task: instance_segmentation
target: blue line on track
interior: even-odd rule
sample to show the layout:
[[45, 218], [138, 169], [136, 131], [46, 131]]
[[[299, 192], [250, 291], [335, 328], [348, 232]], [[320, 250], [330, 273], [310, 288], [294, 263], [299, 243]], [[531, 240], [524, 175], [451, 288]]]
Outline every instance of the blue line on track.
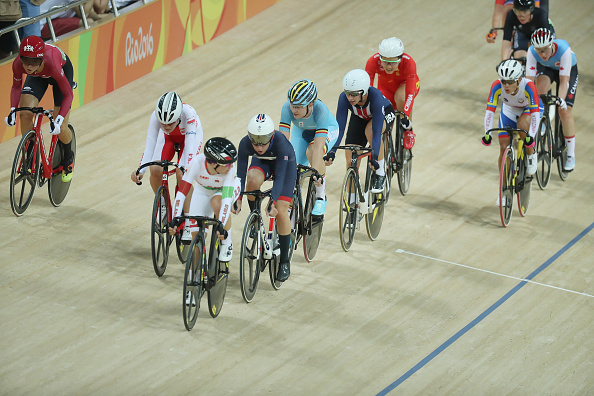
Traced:
[[[453, 336], [428, 355], [408, 371], [399, 378], [377, 394], [377, 396], [382, 396], [386, 395], [418, 371], [466, 333], [474, 327], [528, 283], [527, 281], [522, 281], [486, 310], [476, 318], [464, 327]], [[524, 279], [531, 280], [550, 265], [586, 235], [594, 228], [594, 223], [593, 223], [583, 231]]]

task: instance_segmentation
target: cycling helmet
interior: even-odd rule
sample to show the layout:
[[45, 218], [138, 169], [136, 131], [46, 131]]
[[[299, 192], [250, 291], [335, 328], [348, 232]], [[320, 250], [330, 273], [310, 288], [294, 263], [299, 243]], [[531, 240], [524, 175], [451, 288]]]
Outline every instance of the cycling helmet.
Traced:
[[344, 76], [343, 81], [343, 90], [346, 92], [351, 93], [356, 95], [360, 94], [363, 96], [367, 94], [369, 89], [370, 83], [370, 79], [369, 75], [365, 70], [359, 69], [355, 69], [350, 71]]
[[205, 157], [210, 161], [219, 164], [229, 164], [234, 162], [237, 160], [238, 154], [236, 148], [231, 141], [225, 138], [221, 137], [215, 137], [210, 139], [205, 143], [204, 150]]
[[498, 75], [501, 80], [512, 80], [517, 81], [522, 77], [523, 71], [523, 67], [521, 63], [516, 60], [511, 59], [501, 62], [498, 68]]
[[536, 48], [541, 48], [550, 46], [553, 42], [554, 38], [550, 30], [545, 28], [539, 28], [533, 33], [531, 37], [531, 41], [532, 45]]
[[304, 79], [297, 82], [289, 89], [288, 94], [288, 99], [292, 105], [299, 106], [306, 106], [308, 105], [317, 99], [317, 89], [315, 85], [310, 79]]
[[167, 92], [160, 97], [155, 107], [155, 112], [156, 116], [160, 123], [165, 124], [170, 124], [175, 122], [181, 117], [182, 109], [182, 102], [179, 96], [174, 92]]
[[398, 57], [402, 55], [404, 51], [404, 46], [401, 40], [395, 37], [390, 37], [392, 38], [383, 39], [379, 45], [379, 53], [381, 57], [385, 58], [389, 58]]
[[264, 114], [258, 114], [252, 118], [248, 124], [248, 135], [252, 143], [258, 145], [265, 145], [269, 143], [273, 136], [275, 132], [275, 126], [273, 121], [268, 115]]
[[40, 37], [36, 36], [28, 36], [21, 42], [19, 52], [19, 56], [27, 58], [43, 58], [45, 50], [45, 43]]
[[514, 0], [513, 9], [520, 11], [533, 11], [535, 7], [535, 1], [533, 0]]

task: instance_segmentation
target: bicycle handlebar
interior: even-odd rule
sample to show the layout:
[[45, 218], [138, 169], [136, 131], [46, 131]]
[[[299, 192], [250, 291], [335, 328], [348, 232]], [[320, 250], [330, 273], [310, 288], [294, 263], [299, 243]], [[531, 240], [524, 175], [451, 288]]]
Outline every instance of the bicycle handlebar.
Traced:
[[493, 129], [489, 129], [485, 134], [486, 135], [491, 135], [491, 133], [496, 131], [513, 132], [518, 132], [518, 133], [522, 132], [527, 134], [528, 132], [522, 129], [514, 128], [491, 128]]
[[297, 164], [297, 171], [302, 174], [302, 176], [306, 177], [310, 176], [305, 173], [311, 172], [311, 176], [317, 179], [322, 177], [319, 173], [315, 168], [308, 166], [300, 164]]
[[35, 114], [43, 114], [49, 118], [51, 129], [55, 128], [54, 127], [54, 119], [52, 114], [54, 110], [53, 109], [49, 109], [47, 110], [41, 107], [17, 107], [10, 111], [9, 116], [19, 111], [29, 111]]
[[349, 150], [353, 152], [360, 151], [364, 153], [360, 154], [356, 154], [359, 158], [367, 155], [370, 154], [373, 159], [373, 148], [371, 147], [366, 147], [354, 145], [346, 145], [344, 146], [337, 146], [334, 148], [338, 149]]
[[561, 98], [557, 96], [549, 94], [542, 94], [544, 95], [540, 95], [541, 100], [543, 101], [545, 106], [553, 105], [559, 105], [559, 102]]
[[270, 200], [267, 206], [267, 212], [269, 212], [271, 207], [273, 203], [272, 196], [272, 189], [269, 189], [264, 191], [260, 190], [244, 191], [242, 195], [250, 195], [256, 198], [256, 201], [262, 200], [264, 198], [268, 197], [271, 199]]
[[[136, 170], [136, 173], [137, 177], [140, 173], [140, 170], [146, 167], [150, 166], [155, 165], [163, 167], [169, 166], [173, 166], [181, 170], [183, 175], [186, 171], [186, 169], [182, 166], [177, 163], [172, 162], [167, 160], [162, 160], [164, 161], [153, 161], [146, 163], [142, 165]], [[140, 182], [136, 183], [138, 185], [142, 185], [142, 184], [141, 180]]]

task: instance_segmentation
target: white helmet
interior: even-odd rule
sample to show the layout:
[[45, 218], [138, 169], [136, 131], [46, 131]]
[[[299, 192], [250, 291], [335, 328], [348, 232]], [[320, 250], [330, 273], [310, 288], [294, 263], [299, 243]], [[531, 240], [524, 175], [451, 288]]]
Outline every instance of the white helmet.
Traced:
[[554, 37], [552, 33], [549, 29], [543, 28], [539, 28], [533, 33], [531, 37], [531, 41], [532, 45], [536, 48], [541, 48], [550, 46], [553, 43]]
[[181, 117], [182, 109], [182, 102], [179, 96], [174, 92], [167, 92], [160, 97], [156, 104], [155, 108], [155, 112], [156, 116], [160, 123], [165, 124], [170, 124], [175, 122]]
[[362, 96], [367, 94], [370, 84], [370, 79], [369, 75], [365, 70], [359, 69], [355, 69], [350, 71], [344, 76], [343, 81], [343, 90], [346, 92], [352, 93], [356, 95], [361, 94]]
[[275, 125], [270, 116], [263, 114], [258, 114], [252, 118], [248, 124], [248, 135], [253, 144], [260, 145], [265, 145], [269, 143], [273, 136], [275, 132]]
[[403, 42], [399, 39], [395, 37], [390, 37], [392, 38], [383, 39], [379, 45], [379, 53], [381, 57], [386, 58], [391, 58], [398, 57], [402, 55], [404, 51], [404, 47]]
[[502, 62], [501, 63], [498, 68], [498, 74], [500, 79], [505, 80], [512, 80], [517, 81], [522, 77], [523, 73], [523, 67], [521, 63], [516, 60], [509, 59]]

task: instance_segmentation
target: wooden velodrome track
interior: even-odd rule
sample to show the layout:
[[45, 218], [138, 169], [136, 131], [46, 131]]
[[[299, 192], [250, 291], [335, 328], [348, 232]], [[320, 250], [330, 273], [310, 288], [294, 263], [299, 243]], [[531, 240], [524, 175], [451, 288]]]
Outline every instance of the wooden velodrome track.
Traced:
[[[45, 190], [39, 190], [24, 217], [16, 218], [9, 209], [9, 176], [17, 138], [0, 145], [0, 225], [2, 229], [0, 271], [0, 393], [8, 395], [161, 395], [165, 394], [302, 395], [445, 394], [594, 395], [593, 169], [594, 85], [592, 44], [594, 4], [591, 0], [553, 1], [549, 10], [560, 38], [567, 39], [578, 58], [580, 78], [574, 115], [577, 127], [577, 169], [562, 183], [555, 170], [545, 192], [534, 185], [529, 213], [521, 219], [516, 208], [509, 228], [502, 229], [495, 201], [498, 187], [496, 147], [484, 148], [480, 142], [487, 93], [495, 75], [501, 44], [487, 45], [484, 37], [490, 26], [493, 1], [398, 1], [284, 0], [182, 58], [72, 113], [71, 120], [78, 133], [77, 167], [69, 195], [61, 208], [51, 207]], [[417, 63], [422, 87], [415, 104], [414, 121], [417, 141], [410, 194], [390, 200], [379, 240], [371, 243], [362, 228], [348, 254], [341, 250], [337, 228], [338, 194], [344, 171], [342, 156], [328, 171], [328, 210], [321, 249], [315, 262], [306, 264], [299, 249], [294, 258], [291, 278], [277, 292], [263, 279], [253, 304], [244, 304], [239, 288], [238, 261], [245, 211], [233, 218], [235, 252], [224, 306], [220, 316], [212, 320], [204, 307], [193, 331], [184, 330], [181, 310], [183, 269], [173, 254], [165, 276], [157, 279], [151, 265], [149, 221], [153, 195], [147, 182], [140, 188], [129, 180], [143, 150], [148, 119], [158, 95], [172, 89], [198, 110], [206, 138], [223, 134], [238, 143], [252, 115], [266, 111], [277, 123], [288, 87], [299, 78], [312, 78], [318, 85], [321, 97], [334, 112], [344, 73], [363, 65], [382, 39], [397, 34]]]

